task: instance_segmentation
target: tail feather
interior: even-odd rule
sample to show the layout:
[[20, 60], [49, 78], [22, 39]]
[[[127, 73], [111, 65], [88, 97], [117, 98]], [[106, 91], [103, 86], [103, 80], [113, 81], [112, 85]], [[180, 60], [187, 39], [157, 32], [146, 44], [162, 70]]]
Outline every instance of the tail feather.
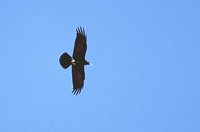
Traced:
[[72, 57], [68, 54], [66, 53], [67, 52], [63, 53], [60, 57], [59, 61], [61, 66], [65, 69], [66, 69], [71, 65]]

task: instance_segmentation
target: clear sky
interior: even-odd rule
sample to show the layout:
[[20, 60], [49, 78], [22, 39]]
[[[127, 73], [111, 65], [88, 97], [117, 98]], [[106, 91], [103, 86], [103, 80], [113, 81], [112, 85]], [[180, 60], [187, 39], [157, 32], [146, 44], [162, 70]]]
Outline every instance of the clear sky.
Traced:
[[[0, 7], [0, 123], [0, 131], [3, 132], [200, 132], [200, 20], [200, 0], [195, 0], [121, 0], [115, 1], [101, 0], [102, 1], [89, 0], [0, 0]], [[61, 54], [66, 51], [70, 54], [72, 54], [76, 32], [75, 29], [79, 26], [84, 27], [87, 33], [88, 39], [88, 51], [86, 57], [93, 65], [85, 68], [86, 76], [85, 85], [83, 90], [80, 95], [74, 97], [71, 93], [72, 89], [71, 68], [65, 70], [61, 68], [58, 61]]]

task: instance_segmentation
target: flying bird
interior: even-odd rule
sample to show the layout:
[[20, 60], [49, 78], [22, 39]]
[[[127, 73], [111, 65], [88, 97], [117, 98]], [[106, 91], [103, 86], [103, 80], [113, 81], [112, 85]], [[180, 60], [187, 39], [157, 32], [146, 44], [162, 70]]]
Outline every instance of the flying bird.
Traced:
[[75, 95], [80, 94], [81, 91], [84, 85], [85, 75], [84, 66], [86, 65], [90, 65], [90, 64], [85, 58], [86, 53], [87, 49], [87, 36], [85, 32], [84, 28], [78, 27], [76, 30], [76, 37], [73, 52], [72, 58], [68, 53], [65, 52], [60, 56], [59, 61], [61, 66], [65, 69], [66, 69], [70, 66], [72, 66], [72, 75], [73, 89], [72, 93]]

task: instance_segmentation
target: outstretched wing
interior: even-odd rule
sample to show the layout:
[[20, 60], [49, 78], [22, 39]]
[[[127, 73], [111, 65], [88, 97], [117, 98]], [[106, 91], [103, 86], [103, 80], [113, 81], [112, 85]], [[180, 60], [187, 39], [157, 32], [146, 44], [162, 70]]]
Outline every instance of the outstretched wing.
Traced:
[[73, 89], [72, 93], [75, 95], [79, 94], [80, 93], [82, 88], [83, 88], [84, 84], [85, 74], [84, 70], [84, 66], [82, 66], [72, 65], [72, 75], [73, 85]]
[[84, 60], [85, 58], [85, 56], [87, 48], [87, 38], [85, 33], [84, 28], [80, 28], [82, 27], [76, 29], [76, 33], [77, 31], [76, 36], [75, 43], [73, 53], [73, 59], [80, 61], [78, 60]]

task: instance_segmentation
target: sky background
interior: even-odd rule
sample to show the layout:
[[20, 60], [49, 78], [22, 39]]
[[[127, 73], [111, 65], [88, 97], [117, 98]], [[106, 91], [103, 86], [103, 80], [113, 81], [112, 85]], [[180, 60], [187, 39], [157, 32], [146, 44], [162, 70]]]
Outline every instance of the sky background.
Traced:
[[[91, 0], [19, 0], [0, 0], [0, 131], [3, 132], [200, 132], [200, 126], [200, 18], [200, 4], [199, 0], [169, 0], [165, 1], [157, 0], [123, 0], [113, 1], [103, 0], [99, 1]], [[76, 32], [75, 29], [80, 26], [84, 27], [87, 33], [88, 39], [88, 51], [86, 57], [93, 65], [85, 68], [86, 76], [85, 85], [80, 95], [76, 96], [71, 94], [72, 89], [71, 68], [65, 70], [61, 68], [58, 61], [61, 54], [65, 51], [72, 54]]]

